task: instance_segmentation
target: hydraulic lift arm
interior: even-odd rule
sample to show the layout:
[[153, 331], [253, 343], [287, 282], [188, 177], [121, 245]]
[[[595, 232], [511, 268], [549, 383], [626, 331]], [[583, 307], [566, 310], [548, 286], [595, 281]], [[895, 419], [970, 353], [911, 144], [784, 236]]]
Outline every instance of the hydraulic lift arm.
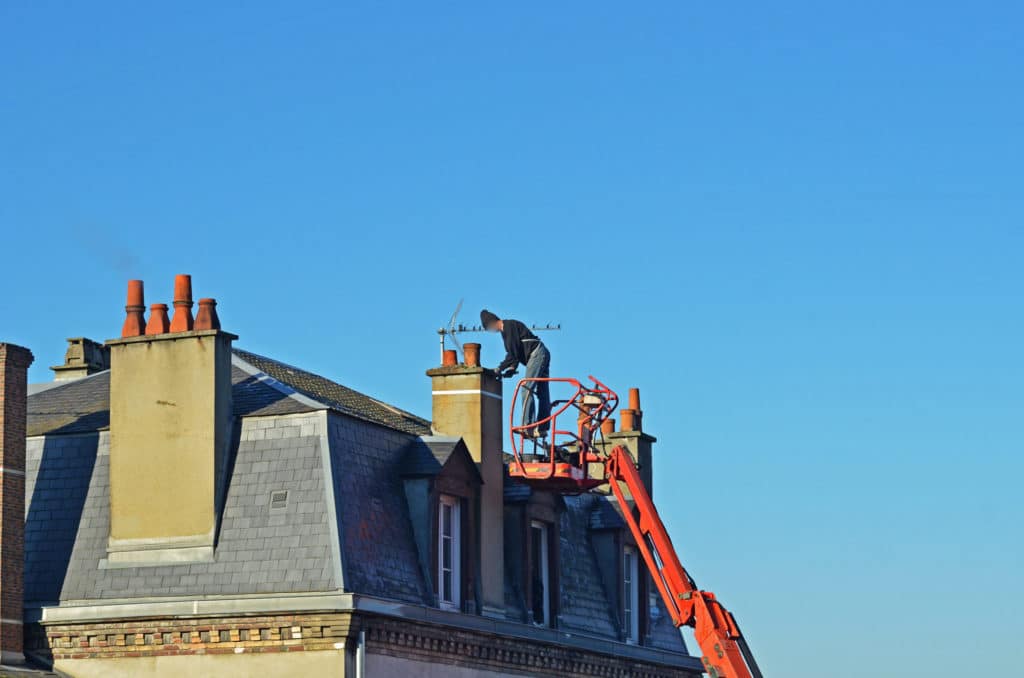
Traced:
[[[681, 563], [649, 494], [629, 453], [620, 446], [615, 446], [607, 457], [594, 455], [592, 461], [604, 463], [608, 482], [619, 503], [627, 523], [675, 626], [692, 626], [702, 653], [705, 670], [711, 678], [763, 678], [733, 616], [718, 601], [712, 592], [700, 591]], [[620, 483], [626, 484], [635, 507], [635, 515], [630, 509]]]

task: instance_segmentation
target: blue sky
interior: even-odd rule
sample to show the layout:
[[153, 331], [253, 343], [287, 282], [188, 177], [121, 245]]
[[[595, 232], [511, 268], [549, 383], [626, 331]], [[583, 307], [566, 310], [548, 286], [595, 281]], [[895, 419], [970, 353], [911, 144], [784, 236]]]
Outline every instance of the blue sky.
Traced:
[[[1024, 14], [1016, 3], [733, 3], [216, 3], [31, 3], [0, 6], [0, 255], [6, 292], [0, 296], [0, 338], [34, 349], [33, 381], [48, 380], [69, 336], [112, 337], [120, 331], [126, 279], [145, 278], [148, 302], [170, 301], [174, 273], [192, 272], [197, 296], [216, 296], [225, 328], [241, 335], [239, 346], [300, 365], [422, 414], [430, 414], [426, 369], [437, 361], [436, 329], [464, 296], [468, 323], [482, 307], [530, 322], [562, 322], [565, 330], [547, 337], [556, 374], [598, 376], [617, 389], [641, 386], [647, 430], [656, 435], [656, 497], [685, 564], [735, 612], [768, 676], [810, 677], [1011, 675], [1024, 662], [1022, 504], [1024, 293], [1024, 93], [1019, 33]], [[500, 342], [488, 336], [483, 360], [497, 363]]]

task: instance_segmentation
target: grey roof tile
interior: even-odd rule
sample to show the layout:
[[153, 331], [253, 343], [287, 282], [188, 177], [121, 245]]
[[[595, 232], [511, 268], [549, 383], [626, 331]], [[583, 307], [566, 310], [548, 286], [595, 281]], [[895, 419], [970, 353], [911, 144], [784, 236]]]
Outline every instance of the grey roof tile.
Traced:
[[266, 357], [235, 348], [234, 354], [271, 377], [300, 393], [342, 413], [416, 435], [430, 434], [430, 422], [417, 416], [394, 407], [324, 377]]

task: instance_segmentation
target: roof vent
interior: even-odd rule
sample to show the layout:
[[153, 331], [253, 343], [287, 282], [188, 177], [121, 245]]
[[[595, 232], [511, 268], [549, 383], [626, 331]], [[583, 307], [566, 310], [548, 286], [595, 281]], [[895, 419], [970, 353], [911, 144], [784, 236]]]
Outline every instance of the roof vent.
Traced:
[[273, 511], [281, 511], [286, 509], [288, 504], [288, 490], [277, 490], [270, 493], [270, 509]]

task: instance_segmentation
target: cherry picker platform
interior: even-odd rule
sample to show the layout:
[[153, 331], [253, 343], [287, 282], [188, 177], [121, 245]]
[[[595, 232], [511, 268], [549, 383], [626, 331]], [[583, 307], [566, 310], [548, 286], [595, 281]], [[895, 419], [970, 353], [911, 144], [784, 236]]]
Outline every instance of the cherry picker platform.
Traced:
[[[618, 501], [622, 513], [674, 625], [691, 627], [702, 652], [705, 671], [711, 678], [762, 678], [762, 674], [733, 616], [711, 592], [700, 590], [681, 563], [665, 527], [629, 452], [621, 446], [608, 443], [602, 438], [602, 424], [618, 407], [618, 394], [590, 375], [588, 384], [569, 378], [520, 379], [513, 396], [509, 424], [514, 459], [509, 464], [509, 476], [534, 487], [564, 494], [581, 494], [607, 484]], [[567, 398], [553, 401], [551, 414], [547, 418], [517, 426], [514, 419], [519, 399], [533, 388], [533, 382], [543, 382], [571, 393]], [[626, 487], [632, 501], [628, 501], [622, 485]], [[573, 424], [565, 425], [565, 419], [573, 419]], [[549, 431], [545, 438], [540, 431]]]

